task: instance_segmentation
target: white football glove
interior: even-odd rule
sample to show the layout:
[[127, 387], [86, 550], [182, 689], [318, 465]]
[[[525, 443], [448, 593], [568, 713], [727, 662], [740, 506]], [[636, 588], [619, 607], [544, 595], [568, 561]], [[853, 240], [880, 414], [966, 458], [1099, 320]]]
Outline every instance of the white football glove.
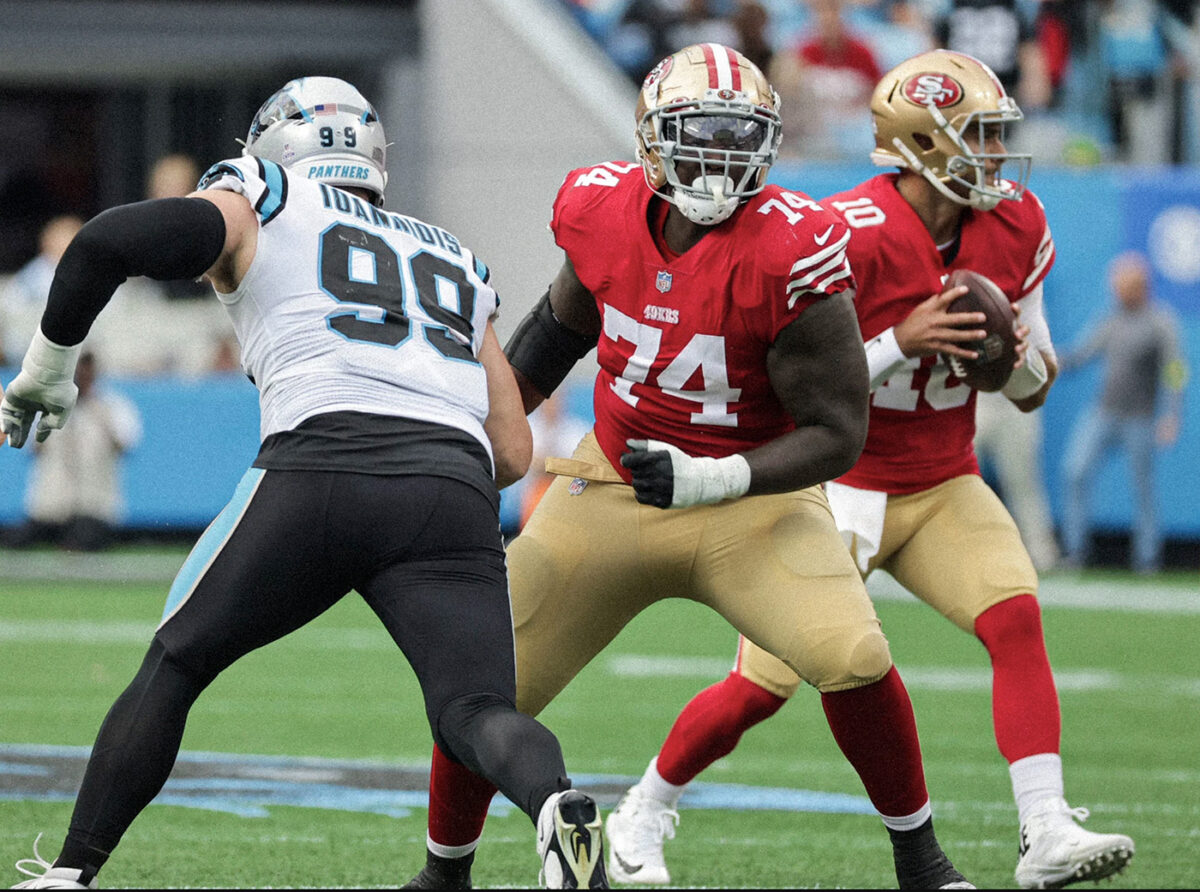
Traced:
[[626, 441], [631, 451], [621, 456], [621, 464], [632, 472], [636, 501], [662, 508], [683, 508], [713, 503], [742, 496], [747, 492], [751, 481], [751, 472], [746, 460], [740, 453], [721, 458], [690, 456], [671, 444], [654, 440], [631, 440]]
[[78, 389], [74, 382], [75, 368], [83, 345], [64, 347], [49, 340], [38, 328], [23, 360], [21, 372], [10, 384], [0, 404], [0, 427], [7, 436], [9, 445], [19, 449], [25, 444], [36, 416], [42, 414], [37, 426], [36, 438], [38, 442], [44, 441], [52, 431], [62, 427], [75, 404], [78, 396]]

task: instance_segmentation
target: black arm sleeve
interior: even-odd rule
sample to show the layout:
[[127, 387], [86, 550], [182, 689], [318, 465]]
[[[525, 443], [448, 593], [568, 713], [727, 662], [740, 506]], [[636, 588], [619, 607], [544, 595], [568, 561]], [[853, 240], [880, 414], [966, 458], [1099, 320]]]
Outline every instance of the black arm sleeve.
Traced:
[[103, 212], [85, 224], [67, 248], [56, 269], [41, 325], [43, 333], [53, 342], [67, 347], [80, 343], [118, 286], [130, 276], [145, 276], [162, 280], [197, 278], [217, 261], [224, 247], [226, 232], [223, 213], [211, 202], [197, 198], [168, 198], [123, 205]]
[[505, 346], [505, 353], [511, 365], [525, 375], [543, 397], [549, 397], [570, 371], [576, 362], [598, 344], [598, 335], [590, 337], [579, 333], [567, 327], [556, 318], [551, 307], [549, 290], [520, 324]]

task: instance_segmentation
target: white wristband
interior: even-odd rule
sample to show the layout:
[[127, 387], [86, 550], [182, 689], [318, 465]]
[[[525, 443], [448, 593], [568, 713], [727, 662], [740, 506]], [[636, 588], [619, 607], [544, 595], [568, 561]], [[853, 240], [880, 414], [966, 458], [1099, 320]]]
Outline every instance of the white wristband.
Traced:
[[722, 458], [702, 457], [690, 457], [690, 466], [685, 474], [676, 474], [672, 507], [689, 507], [693, 505], [708, 504], [743, 496], [748, 491], [751, 480], [751, 472], [747, 460], [740, 454], [733, 454]]
[[1032, 346], [1026, 351], [1024, 364], [1013, 372], [1008, 381], [1002, 389], [1002, 393], [1011, 400], [1022, 400], [1035, 394], [1042, 388], [1048, 379], [1048, 370], [1041, 351]]
[[22, 370], [41, 385], [51, 386], [73, 382], [77, 362], [82, 350], [82, 343], [73, 346], [65, 347], [57, 344], [46, 337], [39, 327], [32, 339], [29, 347], [22, 362]]
[[880, 386], [900, 368], [908, 362], [908, 358], [903, 353], [895, 337], [894, 327], [890, 327], [864, 344], [870, 377], [870, 388], [872, 392]]

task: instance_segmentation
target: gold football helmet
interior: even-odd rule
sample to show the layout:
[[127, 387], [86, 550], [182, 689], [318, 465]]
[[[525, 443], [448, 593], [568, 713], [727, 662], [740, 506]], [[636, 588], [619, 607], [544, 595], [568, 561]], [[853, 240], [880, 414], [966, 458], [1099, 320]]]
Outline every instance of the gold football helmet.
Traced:
[[[1019, 199], [1025, 190], [1032, 159], [1030, 154], [987, 153], [986, 130], [1000, 124], [1002, 140], [1004, 125], [1020, 121], [1024, 115], [987, 65], [966, 54], [936, 49], [908, 59], [886, 74], [878, 84], [870, 102], [877, 146], [870, 159], [879, 166], [901, 166], [923, 175], [944, 196], [958, 203], [988, 211], [1004, 199]], [[1005, 180], [986, 171], [989, 160], [1018, 167]], [[977, 140], [975, 149], [970, 148], [964, 138], [970, 134]], [[952, 182], [965, 188], [965, 195], [951, 187]]]
[[[728, 218], [740, 203], [763, 189], [769, 169], [776, 159], [781, 135], [778, 96], [759, 69], [743, 55], [724, 45], [707, 43], [689, 46], [660, 61], [644, 79], [636, 107], [636, 151], [651, 190], [675, 204], [693, 222], [713, 226]], [[678, 167], [684, 166], [686, 183], [681, 180]]]

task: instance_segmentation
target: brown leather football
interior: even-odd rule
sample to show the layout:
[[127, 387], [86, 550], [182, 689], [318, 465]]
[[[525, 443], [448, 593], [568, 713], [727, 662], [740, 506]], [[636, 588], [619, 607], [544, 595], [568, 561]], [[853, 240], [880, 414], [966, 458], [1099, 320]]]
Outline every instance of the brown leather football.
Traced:
[[978, 359], [972, 360], [943, 354], [943, 359], [949, 366], [952, 374], [971, 387], [986, 392], [999, 391], [1007, 382], [1013, 370], [1018, 342], [1015, 330], [1015, 318], [1009, 299], [993, 281], [983, 275], [967, 269], [956, 269], [951, 272], [946, 282], [945, 289], [957, 286], [967, 286], [969, 290], [950, 304], [949, 312], [983, 312], [987, 318], [983, 324], [968, 327], [984, 329], [988, 335], [981, 341], [963, 342], [961, 346], [978, 352]]

